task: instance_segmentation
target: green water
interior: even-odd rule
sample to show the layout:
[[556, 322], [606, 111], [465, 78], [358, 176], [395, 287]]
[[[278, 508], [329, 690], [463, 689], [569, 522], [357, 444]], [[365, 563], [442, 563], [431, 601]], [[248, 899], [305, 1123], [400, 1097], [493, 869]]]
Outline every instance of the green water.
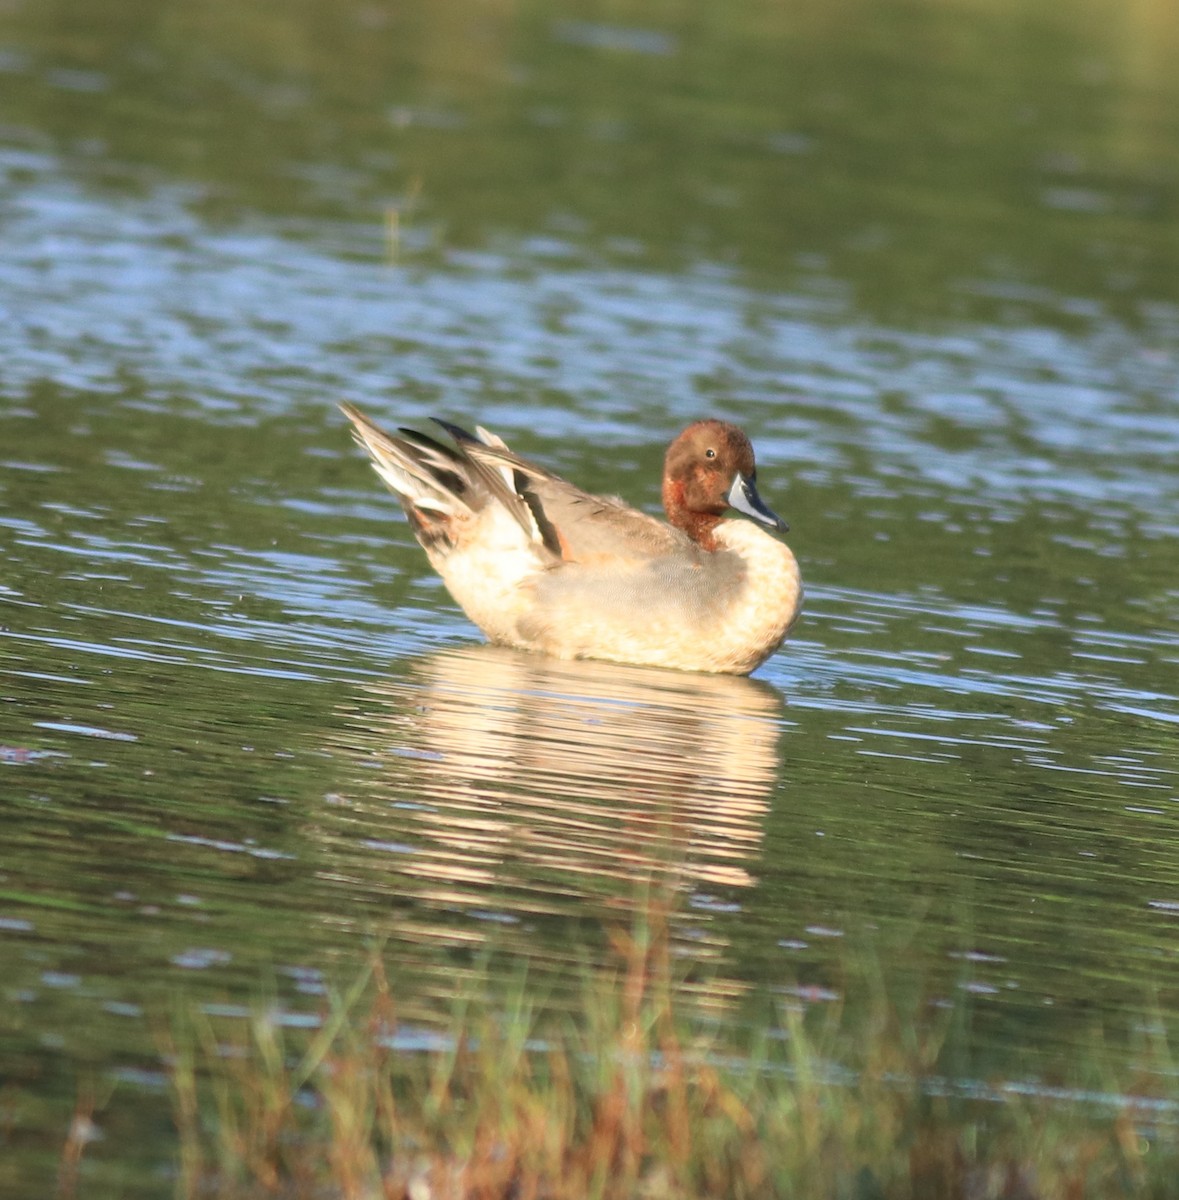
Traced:
[[[718, 1011], [736, 1022], [759, 987], [801, 984], [817, 1005], [839, 993], [847, 954], [869, 954], [938, 998], [970, 1001], [969, 1076], [1055, 1080], [1100, 1030], [1132, 1071], [1136, 1033], [1179, 1000], [1179, 383], [1179, 21], [1162, 5], [1113, 3], [569, 4], [14, 0], [0, 20], [0, 1193], [47, 1194], [79, 1087], [101, 1100], [83, 1174], [87, 1195], [170, 1196], [168, 1107], [154, 1031], [178, 998], [231, 1011], [269, 994], [293, 1022], [318, 1011], [325, 981], [350, 977], [374, 937], [385, 941], [408, 1016], [437, 1021], [458, 982], [525, 961], [557, 993], [652, 884], [672, 898], [677, 945], [706, 969]], [[789, 521], [809, 600], [794, 638], [747, 682], [554, 662], [481, 648], [348, 437], [338, 398], [392, 424], [475, 420], [582, 484], [654, 508], [663, 443], [704, 412], [737, 419], [755, 440], [764, 499]]]

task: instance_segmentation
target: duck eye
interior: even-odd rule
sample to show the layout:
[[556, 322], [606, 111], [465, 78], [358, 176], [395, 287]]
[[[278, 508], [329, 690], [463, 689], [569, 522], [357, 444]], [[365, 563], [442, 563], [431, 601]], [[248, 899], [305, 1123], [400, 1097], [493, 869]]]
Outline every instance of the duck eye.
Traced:
[[707, 448], [705, 452], [706, 458], [712, 459], [716, 457], [716, 453], [715, 449], [711, 448]]

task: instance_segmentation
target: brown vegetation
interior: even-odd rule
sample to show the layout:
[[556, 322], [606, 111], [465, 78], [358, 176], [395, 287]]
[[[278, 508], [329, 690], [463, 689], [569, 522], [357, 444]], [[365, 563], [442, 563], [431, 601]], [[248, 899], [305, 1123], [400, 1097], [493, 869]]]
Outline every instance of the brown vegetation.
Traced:
[[847, 1197], [851, 1200], [1079, 1200], [1084, 1197], [1170, 1197], [1179, 1195], [1179, 1148], [1173, 1071], [1162, 1034], [1153, 1048], [1157, 1079], [1171, 1080], [1165, 1122], [1149, 1124], [1128, 1098], [1114, 1114], [1080, 1098], [971, 1093], [948, 1082], [941, 1067], [954, 1017], [943, 1008], [920, 1024], [888, 1003], [877, 980], [867, 1015], [852, 1020], [838, 1003], [807, 1010], [798, 1002], [781, 1003], [779, 1027], [753, 1044], [711, 1021], [677, 982], [665, 927], [658, 921], [614, 938], [614, 967], [586, 975], [581, 1014], [532, 1011], [524, 987], [492, 1009], [457, 1003], [450, 1027], [428, 1051], [399, 1049], [396, 998], [378, 955], [348, 993], [332, 1000], [317, 1031], [294, 1036], [260, 1010], [245, 1029], [194, 1017], [187, 1032], [167, 1034], [180, 1152], [180, 1197], [337, 1197], [350, 1200], [665, 1200]]

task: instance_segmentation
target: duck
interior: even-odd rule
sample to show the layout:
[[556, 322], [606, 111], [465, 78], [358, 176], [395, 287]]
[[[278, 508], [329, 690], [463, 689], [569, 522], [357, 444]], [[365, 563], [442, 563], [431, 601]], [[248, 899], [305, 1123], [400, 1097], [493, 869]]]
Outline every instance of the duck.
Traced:
[[686, 671], [741, 675], [750, 674], [780, 646], [800, 615], [803, 597], [801, 574], [793, 552], [776, 536], [789, 528], [759, 497], [753, 444], [739, 427], [715, 418], [694, 421], [669, 443], [663, 464], [662, 497], [666, 521], [639, 510], [616, 497], [591, 494], [510, 450], [502, 439], [478, 425], [474, 434], [441, 418], [432, 418], [452, 444], [407, 427], [389, 435], [352, 404], [339, 405], [377, 474], [399, 499], [413, 533], [458, 606], [492, 643], [566, 659], [593, 659]]

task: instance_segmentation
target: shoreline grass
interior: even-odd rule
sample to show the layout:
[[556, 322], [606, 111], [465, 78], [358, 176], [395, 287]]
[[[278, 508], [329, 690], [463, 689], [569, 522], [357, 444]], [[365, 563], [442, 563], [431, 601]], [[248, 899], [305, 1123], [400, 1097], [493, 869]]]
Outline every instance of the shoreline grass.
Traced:
[[317, 1030], [289, 1031], [260, 1009], [244, 1024], [190, 1013], [162, 1034], [179, 1140], [178, 1197], [339, 1197], [343, 1200], [766, 1200], [778, 1197], [854, 1200], [1080, 1200], [1085, 1197], [1179, 1198], [1179, 1078], [1161, 1022], [1149, 1050], [1153, 1068], [1147, 1079], [1103, 1076], [1108, 1103], [1097, 1104], [1090, 1089], [1039, 1093], [958, 1083], [944, 1069], [953, 1056], [954, 1011], [920, 1020], [888, 999], [879, 981], [866, 983], [870, 1005], [852, 1018], [840, 1003], [811, 1007], [780, 998], [776, 1028], [742, 1037], [719, 1025], [678, 983], [665, 922], [658, 918], [614, 936], [610, 965], [585, 973], [581, 1013], [547, 1011], [522, 984], [496, 1003], [457, 1001], [449, 1030], [425, 1050], [405, 1051], [395, 996], [378, 953], [346, 993], [331, 996]]

